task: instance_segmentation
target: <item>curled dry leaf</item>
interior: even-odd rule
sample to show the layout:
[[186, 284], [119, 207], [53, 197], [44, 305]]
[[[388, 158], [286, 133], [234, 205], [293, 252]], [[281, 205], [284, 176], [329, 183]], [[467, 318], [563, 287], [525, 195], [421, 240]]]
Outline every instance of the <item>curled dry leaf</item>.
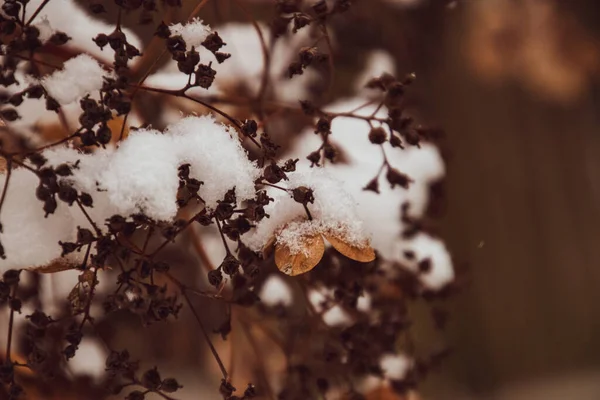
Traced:
[[339, 252], [343, 255], [353, 260], [361, 262], [369, 262], [375, 260], [375, 253], [372, 247], [366, 242], [360, 246], [350, 244], [344, 239], [334, 235], [330, 234], [324, 234], [324, 236], [331, 245]]
[[323, 237], [319, 234], [312, 236], [306, 236], [301, 239], [299, 244], [303, 251], [293, 254], [288, 246], [279, 244], [275, 245], [275, 262], [279, 270], [288, 275], [293, 276], [305, 273], [313, 269], [318, 264], [322, 257], [325, 249]]
[[75, 265], [57, 261], [44, 266], [34, 268], [30, 268], [29, 270], [40, 273], [52, 273], [61, 272], [63, 271], [75, 269]]

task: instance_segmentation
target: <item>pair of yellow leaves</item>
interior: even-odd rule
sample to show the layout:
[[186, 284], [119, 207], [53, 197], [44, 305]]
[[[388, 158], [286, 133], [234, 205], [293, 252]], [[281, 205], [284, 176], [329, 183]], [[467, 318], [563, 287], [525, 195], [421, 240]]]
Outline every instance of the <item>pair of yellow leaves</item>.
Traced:
[[288, 275], [294, 276], [305, 273], [313, 269], [317, 265], [324, 255], [325, 247], [324, 238], [339, 252], [350, 259], [361, 262], [369, 262], [375, 260], [375, 252], [367, 242], [357, 246], [338, 236], [331, 234], [318, 234], [310, 236], [306, 236], [301, 239], [299, 244], [303, 251], [292, 253], [291, 249], [286, 245], [280, 244], [275, 244], [275, 262], [279, 270]]

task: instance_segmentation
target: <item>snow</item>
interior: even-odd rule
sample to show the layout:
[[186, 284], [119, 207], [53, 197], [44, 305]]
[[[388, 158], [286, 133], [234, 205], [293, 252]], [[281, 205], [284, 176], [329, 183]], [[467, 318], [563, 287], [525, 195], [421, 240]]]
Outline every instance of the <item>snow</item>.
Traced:
[[291, 189], [303, 186], [312, 189], [314, 193], [314, 202], [307, 205], [313, 220], [308, 220], [303, 205], [295, 201], [287, 192], [275, 191], [270, 192], [275, 201], [269, 204], [265, 210], [271, 217], [258, 223], [256, 229], [244, 236], [244, 240], [251, 249], [259, 251], [275, 236], [278, 243], [289, 247], [291, 254], [297, 254], [303, 250], [300, 245], [302, 237], [318, 234], [332, 234], [338, 237], [344, 238], [346, 242], [359, 246], [368, 241], [369, 237], [363, 229], [363, 223], [358, 216], [355, 201], [343, 188], [343, 183], [335, 179], [326, 171], [319, 169], [308, 169], [301, 171], [293, 172], [288, 174], [289, 181], [279, 183]]
[[278, 305], [289, 306], [293, 303], [293, 298], [289, 285], [284, 281], [282, 277], [276, 274], [274, 274], [269, 276], [263, 285], [259, 294], [262, 303], [268, 306], [274, 306]]
[[176, 35], [180, 35], [186, 43], [187, 49], [190, 50], [192, 46], [199, 50], [202, 43], [211, 32], [210, 26], [204, 24], [202, 20], [196, 18], [196, 19], [184, 24], [180, 23], [170, 25], [169, 27], [172, 36]]
[[[0, 233], [0, 240], [5, 249], [6, 259], [0, 261], [0, 271], [13, 268], [23, 268], [47, 264], [61, 255], [61, 249], [57, 241], [71, 241], [75, 236], [74, 223], [69, 211], [69, 207], [64, 203], [59, 203], [55, 213], [44, 219], [43, 203], [36, 198], [35, 191], [39, 181], [35, 175], [23, 168], [16, 168], [12, 172], [6, 197], [0, 215], [0, 221], [3, 226], [3, 233]], [[0, 187], [4, 187], [6, 177], [3, 173], [0, 177]]]
[[64, 63], [63, 69], [56, 71], [42, 80], [42, 83], [50, 95], [62, 104], [68, 104], [94, 91], [101, 89], [104, 81], [103, 77], [108, 74], [95, 59], [86, 54], [80, 54]]
[[[219, 51], [231, 54], [232, 57], [219, 64], [214, 55], [203, 47], [197, 48], [203, 64], [207, 64], [212, 60], [212, 68], [217, 71], [214, 84], [207, 90], [194, 88], [188, 93], [198, 95], [216, 95], [226, 93], [230, 88], [244, 85], [252, 95], [258, 94], [265, 64], [263, 50], [257, 30], [252, 23], [231, 22], [217, 27], [215, 30], [226, 44]], [[309, 97], [307, 86], [316, 81], [319, 74], [311, 68], [307, 69], [303, 75], [288, 79], [286, 73], [287, 67], [297, 56], [298, 50], [311, 42], [309, 28], [305, 28], [294, 35], [285, 36], [280, 38], [274, 43], [271, 54], [270, 79], [275, 95], [279, 100], [296, 103], [299, 99], [305, 99]], [[145, 81], [148, 86], [174, 90], [180, 89], [186, 85], [188, 77], [178, 70], [176, 62], [172, 61]], [[259, 27], [269, 48], [270, 46], [270, 36], [269, 29], [266, 25], [259, 23]]]
[[383, 371], [386, 378], [392, 380], [401, 380], [405, 378], [412, 366], [412, 360], [407, 356], [403, 354], [387, 354], [382, 356], [380, 360], [380, 366]]
[[[52, 0], [38, 15], [33, 22], [35, 24], [42, 22], [46, 19], [54, 30], [63, 32], [72, 38], [64, 46], [86, 52], [100, 60], [110, 63], [113, 61], [114, 51], [105, 49], [101, 50], [92, 40], [100, 33], [109, 34], [114, 31], [115, 26], [107, 23], [90, 15], [89, 11], [85, 10], [73, 0]], [[126, 36], [129, 43], [139, 49], [142, 49], [142, 41], [129, 28], [123, 28], [122, 31]], [[28, 10], [35, 10], [42, 2], [42, 0], [30, 0], [27, 5]]]
[[[414, 255], [414, 259], [410, 260], [404, 260], [403, 264], [407, 265], [409, 269], [418, 274], [421, 283], [427, 288], [431, 290], [437, 290], [441, 289], [454, 280], [454, 272], [451, 257], [444, 243], [440, 240], [424, 233], [420, 233], [411, 239], [399, 244], [402, 249], [401, 251], [408, 250], [412, 251]], [[429, 261], [429, 270], [420, 272], [418, 269], [418, 263], [425, 260]]]
[[[365, 234], [371, 238], [371, 246], [386, 260], [403, 264], [410, 270], [416, 273], [417, 267], [403, 257], [404, 250], [412, 250], [416, 252], [421, 246], [423, 258], [431, 257], [432, 271], [418, 276], [426, 288], [437, 290], [452, 280], [454, 275], [449, 254], [441, 241], [425, 234], [414, 241], [406, 241], [401, 238], [401, 234], [406, 227], [401, 220], [401, 205], [406, 202], [410, 203], [409, 213], [412, 218], [422, 217], [428, 205], [429, 185], [443, 178], [445, 171], [444, 163], [437, 147], [430, 143], [421, 143], [420, 147], [408, 146], [404, 149], [394, 148], [388, 143], [382, 145], [391, 166], [408, 175], [413, 181], [408, 189], [397, 187], [392, 189], [383, 175], [379, 180], [379, 194], [362, 189], [378, 172], [384, 160], [380, 146], [371, 144], [368, 138], [370, 126], [361, 119], [346, 117], [338, 117], [332, 120], [330, 140], [344, 155], [346, 162], [337, 164], [327, 163], [323, 169], [333, 179], [342, 184], [339, 189], [355, 200], [356, 219], [362, 221]], [[299, 159], [298, 171], [309, 169], [306, 156], [321, 145], [321, 138], [313, 133], [313, 129], [308, 129], [299, 136], [292, 150], [284, 156]], [[369, 98], [356, 97], [336, 102], [325, 109], [331, 112], [347, 112], [367, 103]], [[375, 111], [376, 105], [369, 105], [357, 111], [356, 115], [369, 116]], [[385, 119], [387, 111], [383, 106], [375, 116]]]
[[218, 200], [222, 200], [227, 191], [235, 187], [235, 192], [239, 202], [253, 198], [255, 194], [254, 181], [260, 176], [261, 172], [254, 162], [250, 161], [245, 150], [242, 146], [236, 131], [227, 125], [217, 123], [211, 116], [197, 117], [193, 116], [184, 118], [170, 126], [166, 133], [172, 136], [176, 150], [178, 159], [181, 164], [190, 163], [190, 176], [204, 182], [200, 189], [199, 194], [210, 208], [216, 208]]
[[177, 211], [176, 196], [179, 182], [178, 175], [179, 162], [172, 138], [157, 131], [149, 130], [142, 130], [131, 133], [114, 154], [100, 178], [102, 188], [108, 191], [108, 195], [111, 203], [118, 206], [120, 215], [128, 215], [141, 212], [157, 220], [168, 220], [174, 217]]
[[[198, 194], [206, 200], [206, 207], [215, 208], [227, 191], [235, 187], [238, 201], [242, 201], [255, 197], [254, 182], [262, 172], [249, 160], [235, 132], [224, 125], [216, 123], [210, 116], [200, 117], [191, 116], [183, 119], [167, 128], [164, 133], [149, 129], [133, 131], [117, 148], [99, 149], [93, 153], [83, 154], [74, 149], [63, 147], [50, 148], [42, 152], [51, 167], [64, 163], [73, 165], [78, 162], [77, 168], [72, 168], [72, 175], [60, 179], [71, 183], [78, 191], [90, 194], [94, 200], [94, 205], [86, 211], [100, 228], [104, 228], [104, 221], [116, 213], [125, 216], [137, 213], [143, 213], [158, 221], [172, 221], [177, 213], [176, 197], [179, 183], [178, 166], [187, 163], [191, 164], [191, 176], [204, 182]], [[39, 180], [33, 173], [22, 168], [14, 168], [5, 203], [0, 213], [0, 218], [5, 230], [0, 236], [8, 258], [0, 261], [0, 269], [43, 266], [60, 256], [61, 250], [58, 241], [74, 241], [77, 226], [89, 227], [89, 223], [77, 205], [70, 207], [59, 200], [56, 213], [44, 218], [43, 205], [34, 195]], [[7, 175], [0, 175], [1, 186]]]

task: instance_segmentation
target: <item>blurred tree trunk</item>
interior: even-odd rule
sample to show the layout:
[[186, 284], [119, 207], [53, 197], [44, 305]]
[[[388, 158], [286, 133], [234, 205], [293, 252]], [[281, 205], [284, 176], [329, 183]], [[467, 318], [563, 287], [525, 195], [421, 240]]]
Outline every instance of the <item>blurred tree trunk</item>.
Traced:
[[490, 389], [508, 381], [600, 366], [600, 304], [598, 297], [600, 282], [600, 137], [598, 133], [598, 99], [590, 95], [569, 106], [552, 106], [513, 85], [491, 89], [476, 80], [467, 65], [463, 50], [466, 21], [463, 6], [447, 15], [446, 24], [438, 38], [441, 51], [430, 74], [420, 76], [433, 120], [440, 123], [448, 133], [451, 150], [448, 179], [449, 211], [444, 223], [445, 236], [458, 262], [468, 262], [470, 283], [455, 302], [453, 342], [457, 351], [451, 361], [457, 380], [475, 390]]

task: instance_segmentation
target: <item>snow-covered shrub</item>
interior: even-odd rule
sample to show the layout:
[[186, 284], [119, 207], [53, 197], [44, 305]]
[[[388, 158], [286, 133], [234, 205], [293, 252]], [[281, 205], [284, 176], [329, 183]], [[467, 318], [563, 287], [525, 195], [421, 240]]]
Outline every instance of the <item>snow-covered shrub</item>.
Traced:
[[[155, 33], [147, 47], [122, 25], [124, 17], [139, 13], [140, 22], [151, 23], [157, 11], [179, 6], [177, 1], [114, 1], [116, 20], [98, 22], [72, 1], [5, 1], [0, 16], [0, 31], [3, 35], [0, 115], [6, 132], [1, 145], [0, 206], [0, 305], [8, 307], [6, 352], [0, 372], [1, 389], [16, 399], [26, 381], [36, 394], [49, 373], [70, 383], [69, 360], [81, 366], [82, 351], [95, 359], [83, 369], [102, 383], [93, 389], [107, 396], [127, 388], [126, 399], [142, 399], [154, 395], [167, 399], [182, 386], [173, 378], [162, 378], [157, 368], [142, 371], [126, 350], [98, 345], [97, 324], [119, 311], [136, 315], [144, 325], [175, 319], [182, 308], [192, 312], [222, 374], [219, 391], [224, 399], [249, 399], [278, 390], [282, 398], [310, 399], [341, 391], [347, 381], [390, 385], [399, 391], [412, 387], [428, 357], [400, 345], [411, 326], [407, 308], [410, 304], [446, 294], [454, 279], [451, 258], [441, 238], [434, 235], [427, 212], [431, 188], [444, 178], [444, 166], [434, 134], [414, 121], [404, 102], [415, 75], [395, 78], [393, 60], [383, 49], [372, 52], [363, 72], [357, 75], [353, 97], [343, 99], [334, 91], [336, 49], [330, 23], [351, 8], [348, 0], [310, 2], [277, 0], [272, 20], [222, 24], [214, 29], [202, 21], [204, 2], [200, 2], [190, 18], [174, 23], [155, 21]], [[234, 341], [232, 346], [255, 344], [253, 326], [259, 327], [285, 351], [288, 368], [269, 379], [252, 374], [254, 383], [237, 391], [219, 354], [190, 296], [204, 296], [216, 310], [227, 309], [225, 324], [216, 329], [225, 339], [233, 328], [243, 330], [249, 341]], [[201, 263], [186, 264], [173, 254], [188, 254], [190, 241]], [[105, 14], [104, 4], [90, 1], [91, 14]], [[266, 368], [259, 358], [251, 362], [253, 374]], [[302, 344], [293, 332], [303, 332], [312, 343]], [[99, 357], [106, 357], [105, 371], [97, 368]], [[45, 287], [49, 276], [63, 285]], [[34, 288], [26, 282], [45, 273]], [[306, 371], [320, 379], [305, 381]], [[325, 83], [320, 91], [311, 87], [316, 82]], [[273, 351], [268, 345], [263, 357], [269, 358]], [[24, 367], [36, 374], [32, 382]], [[55, 300], [64, 291], [63, 302]]]

